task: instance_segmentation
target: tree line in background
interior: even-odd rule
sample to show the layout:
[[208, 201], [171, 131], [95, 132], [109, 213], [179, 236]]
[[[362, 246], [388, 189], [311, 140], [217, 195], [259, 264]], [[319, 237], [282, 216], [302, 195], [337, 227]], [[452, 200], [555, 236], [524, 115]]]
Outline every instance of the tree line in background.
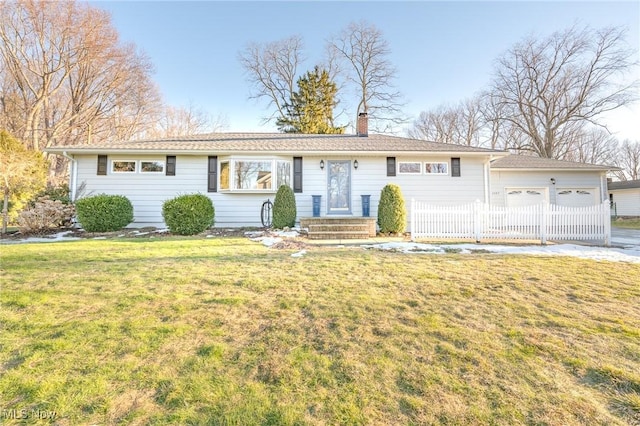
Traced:
[[618, 166], [623, 170], [613, 173], [621, 180], [640, 179], [640, 141], [619, 141], [610, 134], [603, 120], [605, 113], [637, 102], [638, 81], [628, 81], [627, 77], [638, 65], [633, 59], [637, 53], [625, 46], [624, 40], [625, 32], [618, 28], [606, 28], [595, 30], [588, 27], [581, 29], [575, 27], [540, 39], [529, 37], [518, 43], [497, 60], [492, 80], [488, 88], [476, 96], [452, 105], [443, 105], [431, 110], [422, 112], [408, 132], [411, 137], [439, 142], [510, 150], [517, 153], [555, 159]]
[[[122, 44], [107, 12], [89, 5], [72, 2], [44, 2], [33, 0], [19, 0], [0, 4], [0, 127], [22, 141], [27, 149], [38, 152], [51, 145], [177, 136], [224, 129], [225, 119], [212, 116], [192, 105], [177, 108], [165, 104], [151, 77], [153, 68], [148, 58], [131, 44]], [[590, 29], [571, 28], [544, 38], [527, 37], [497, 59], [492, 81], [484, 91], [472, 98], [423, 112], [408, 130], [409, 136], [438, 142], [483, 146], [550, 158], [618, 165], [624, 170], [616, 174], [619, 179], [640, 179], [640, 141], [619, 141], [603, 126], [603, 114], [637, 101], [638, 82], [623, 83], [638, 64], [633, 59], [634, 52], [625, 47], [625, 32], [619, 28]], [[326, 41], [324, 62], [303, 74], [304, 43], [300, 35], [269, 43], [251, 43], [238, 55], [252, 89], [251, 97], [266, 100], [271, 113], [265, 120], [274, 123], [282, 132], [342, 133], [346, 126], [337, 122], [351, 123], [361, 112], [367, 112], [372, 132], [398, 132], [400, 125], [407, 123], [401, 94], [393, 87], [398, 73], [389, 58], [391, 50], [379, 29], [364, 21], [352, 23]], [[65, 175], [64, 159], [54, 158], [48, 176]]]
[[[106, 11], [82, 3], [70, 2], [47, 2], [31, 0], [0, 2], [0, 126], [22, 141], [28, 149], [38, 151], [56, 144], [72, 145], [103, 141], [112, 141], [170, 136], [218, 130], [225, 122], [219, 117], [214, 117], [195, 106], [175, 107], [164, 104], [158, 89], [151, 78], [153, 67], [149, 59], [132, 44], [123, 44]], [[50, 176], [66, 173], [64, 161], [52, 161]]]
[[[342, 132], [360, 113], [367, 113], [372, 130], [378, 132], [398, 132], [398, 126], [408, 122], [402, 111], [402, 95], [393, 87], [398, 72], [389, 60], [390, 48], [379, 29], [372, 24], [362, 21], [351, 23], [338, 34], [330, 37], [326, 44], [324, 59], [303, 77], [298, 77], [304, 60], [304, 42], [301, 36], [295, 35], [277, 41], [261, 43], [253, 42], [239, 53], [239, 61], [245, 70], [248, 81], [252, 89], [251, 98], [266, 100], [270, 113], [263, 121], [276, 123], [280, 130], [307, 133], [331, 133]], [[349, 124], [335, 127], [333, 110], [343, 104], [337, 115], [346, 119]], [[304, 127], [286, 125], [301, 120], [315, 123]], [[314, 91], [308, 90], [311, 80], [318, 89]], [[355, 100], [354, 110], [348, 111], [351, 100]], [[326, 111], [321, 114], [306, 111]]]

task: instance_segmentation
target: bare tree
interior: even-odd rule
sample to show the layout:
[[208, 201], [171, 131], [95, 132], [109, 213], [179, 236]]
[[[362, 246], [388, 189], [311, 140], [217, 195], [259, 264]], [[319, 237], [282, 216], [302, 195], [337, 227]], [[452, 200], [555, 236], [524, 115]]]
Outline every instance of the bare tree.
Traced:
[[227, 126], [226, 118], [220, 115], [215, 116], [190, 103], [187, 107], [177, 107], [166, 106], [160, 114], [154, 126], [145, 133], [144, 137], [153, 138], [162, 138], [183, 136], [197, 134], [218, 132], [224, 130]]
[[622, 142], [622, 143], [618, 151], [617, 160], [617, 166], [623, 170], [614, 174], [621, 180], [636, 180], [640, 179], [640, 141], [631, 141], [627, 139]]
[[345, 72], [344, 76], [348, 84], [352, 86], [358, 95], [358, 102], [356, 110], [356, 116], [360, 113], [368, 113], [370, 122], [379, 131], [393, 131], [393, 126], [407, 121], [402, 112], [401, 94], [394, 87], [394, 81], [398, 72], [389, 60], [391, 50], [381, 31], [373, 25], [362, 21], [357, 23], [352, 22], [338, 35], [328, 40], [329, 57], [340, 60], [344, 64], [341, 68]]
[[603, 128], [592, 126], [576, 136], [571, 145], [571, 149], [563, 159], [566, 160], [592, 164], [615, 165], [616, 159], [618, 148], [618, 140]]
[[[73, 2], [46, 2], [31, 0], [0, 2], [0, 55], [3, 67], [2, 123], [7, 123], [11, 133], [20, 135], [27, 147], [38, 150], [57, 143], [73, 144], [84, 143], [92, 139], [111, 139], [121, 133], [128, 137], [150, 122], [145, 122], [160, 104], [160, 96], [150, 77], [152, 67], [147, 58], [136, 52], [134, 46], [121, 44], [107, 12], [87, 5]], [[54, 163], [51, 171], [56, 172], [61, 168]]]
[[[638, 85], [637, 81], [623, 83], [625, 74], [636, 65], [633, 61], [634, 52], [626, 47], [624, 40], [625, 32], [617, 28], [592, 29], [587, 27], [581, 30], [574, 28], [561, 32], [557, 32], [544, 39], [528, 38], [517, 44], [498, 60], [490, 93], [495, 110], [500, 115], [496, 117], [525, 137], [518, 139], [516, 148], [546, 158], [564, 158], [571, 152], [573, 143], [583, 134], [586, 122], [605, 127], [598, 119], [602, 113], [613, 110], [637, 100], [633, 90]], [[505, 146], [513, 145], [508, 141]]]
[[434, 110], [422, 112], [409, 131], [410, 137], [444, 143], [474, 146], [486, 146], [486, 124], [483, 113], [481, 97], [474, 97], [465, 100], [453, 106], [442, 105]]
[[296, 35], [280, 40], [267, 43], [250, 43], [239, 55], [239, 61], [245, 70], [248, 82], [252, 85], [253, 91], [250, 97], [256, 99], [267, 99], [269, 108], [273, 108], [272, 113], [263, 121], [268, 122], [286, 118], [286, 105], [288, 104], [295, 87], [299, 65], [304, 60], [302, 52], [303, 46], [302, 36]]

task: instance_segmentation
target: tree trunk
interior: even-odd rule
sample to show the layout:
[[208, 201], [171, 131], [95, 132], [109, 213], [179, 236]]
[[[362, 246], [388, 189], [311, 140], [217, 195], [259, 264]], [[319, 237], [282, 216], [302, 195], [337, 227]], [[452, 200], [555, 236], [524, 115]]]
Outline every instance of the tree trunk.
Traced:
[[4, 191], [4, 197], [2, 215], [2, 234], [6, 234], [7, 230], [8, 220], [8, 214], [9, 192], [9, 188], [7, 187]]

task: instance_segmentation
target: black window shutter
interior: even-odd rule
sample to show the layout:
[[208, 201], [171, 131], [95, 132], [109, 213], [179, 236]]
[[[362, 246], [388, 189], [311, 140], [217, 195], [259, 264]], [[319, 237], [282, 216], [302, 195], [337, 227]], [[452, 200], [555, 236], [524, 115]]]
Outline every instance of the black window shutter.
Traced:
[[107, 155], [98, 155], [97, 166], [97, 175], [107, 175], [107, 166], [108, 162], [107, 159]]
[[175, 176], [176, 172], [176, 156], [166, 156], [166, 176]]
[[293, 189], [294, 193], [303, 193], [302, 176], [302, 157], [293, 157]]
[[396, 157], [387, 157], [387, 176], [396, 176]]
[[461, 167], [460, 158], [451, 158], [451, 173], [452, 177], [460, 177], [461, 175]]
[[217, 156], [208, 156], [208, 192], [217, 192]]

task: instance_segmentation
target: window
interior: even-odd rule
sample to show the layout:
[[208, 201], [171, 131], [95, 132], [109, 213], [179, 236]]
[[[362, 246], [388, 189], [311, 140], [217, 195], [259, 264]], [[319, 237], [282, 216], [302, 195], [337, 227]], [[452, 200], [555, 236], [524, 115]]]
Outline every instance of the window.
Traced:
[[444, 162], [435, 162], [431, 163], [425, 163], [425, 174], [448, 174], [448, 163]]
[[292, 180], [292, 162], [283, 160], [255, 160], [241, 159], [233, 160], [225, 160], [220, 162], [220, 189], [230, 191], [276, 191], [282, 185], [291, 186]]
[[421, 174], [422, 172], [421, 167], [421, 163], [419, 162], [398, 162], [398, 173], [403, 174]]
[[276, 189], [283, 185], [287, 186], [291, 186], [291, 162], [287, 161], [277, 161], [277, 174], [276, 172], [277, 180], [277, 185]]
[[231, 189], [230, 187], [230, 183], [229, 178], [230, 170], [229, 161], [222, 161], [220, 165], [220, 189], [223, 190], [227, 190]]
[[112, 172], [117, 173], [135, 173], [136, 171], [136, 161], [112, 161]]
[[272, 162], [268, 161], [235, 161], [234, 184], [234, 189], [247, 190], [254, 190], [258, 189], [263, 190], [272, 189]]
[[164, 161], [140, 161], [140, 173], [164, 173], [165, 165]]

